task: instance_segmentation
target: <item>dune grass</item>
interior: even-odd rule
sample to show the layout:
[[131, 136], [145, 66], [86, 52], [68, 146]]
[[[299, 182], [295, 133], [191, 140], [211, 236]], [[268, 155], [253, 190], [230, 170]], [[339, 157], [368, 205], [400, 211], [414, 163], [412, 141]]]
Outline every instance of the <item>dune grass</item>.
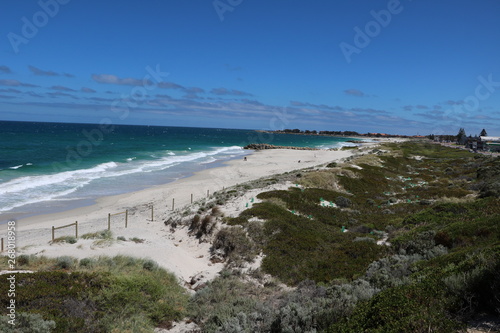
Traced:
[[[154, 327], [165, 326], [169, 321], [182, 319], [185, 314], [188, 298], [186, 291], [179, 285], [175, 276], [159, 268], [157, 264], [149, 260], [132, 258], [124, 256], [77, 259], [66, 257], [48, 259], [44, 257], [28, 256], [19, 268], [39, 270], [31, 274], [16, 274], [17, 287], [18, 312], [38, 313], [46, 320], [55, 322], [56, 326], [53, 332], [152, 332]], [[7, 302], [7, 284], [0, 284], [1, 302]]]

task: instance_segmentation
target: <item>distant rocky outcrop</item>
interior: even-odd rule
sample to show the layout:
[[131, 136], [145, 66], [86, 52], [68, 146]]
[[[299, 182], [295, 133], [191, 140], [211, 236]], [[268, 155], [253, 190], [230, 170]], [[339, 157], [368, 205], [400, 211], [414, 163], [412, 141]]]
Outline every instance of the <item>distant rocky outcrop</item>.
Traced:
[[269, 149], [283, 149], [302, 150], [319, 150], [318, 148], [304, 147], [281, 146], [278, 146], [269, 144], [265, 144], [261, 143], [261, 144], [252, 143], [244, 147], [244, 149], [260, 150]]

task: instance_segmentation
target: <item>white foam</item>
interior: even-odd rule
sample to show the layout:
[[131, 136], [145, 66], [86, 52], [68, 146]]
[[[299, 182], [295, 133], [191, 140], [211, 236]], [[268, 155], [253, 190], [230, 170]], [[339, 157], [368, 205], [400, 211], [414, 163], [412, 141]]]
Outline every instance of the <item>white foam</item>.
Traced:
[[[217, 161], [217, 155], [226, 158], [230, 156], [235, 156], [245, 153], [240, 146], [214, 148], [210, 151], [190, 152], [184, 155], [177, 155], [167, 152], [165, 156], [151, 160], [138, 160], [133, 157], [127, 159], [126, 163], [107, 162], [97, 165], [92, 168], [60, 172], [52, 174], [20, 177], [0, 184], [0, 213], [19, 207], [44, 201], [67, 199], [65, 197], [81, 189], [86, 187], [94, 181], [115, 178], [118, 184], [124, 184], [120, 177], [135, 174], [157, 172], [171, 168], [180, 164], [193, 162], [208, 163]], [[93, 193], [102, 189], [96, 188], [89, 193]]]
[[200, 162], [200, 164], [207, 164], [212, 163], [218, 160], [212, 157], [209, 157], [209, 159], [205, 161]]

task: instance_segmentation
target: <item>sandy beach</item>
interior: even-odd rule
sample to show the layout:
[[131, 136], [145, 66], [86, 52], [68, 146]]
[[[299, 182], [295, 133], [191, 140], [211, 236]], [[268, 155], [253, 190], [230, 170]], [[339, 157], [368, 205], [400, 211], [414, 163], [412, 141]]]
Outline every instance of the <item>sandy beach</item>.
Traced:
[[[232, 186], [261, 178], [296, 170], [318, 166], [334, 161], [339, 161], [348, 157], [360, 150], [341, 150], [337, 151], [273, 149], [253, 152], [246, 161], [242, 159], [226, 162], [224, 166], [201, 171], [192, 176], [167, 184], [132, 193], [98, 199], [96, 204], [63, 212], [45, 215], [34, 216], [17, 221], [17, 244], [18, 254], [33, 254], [54, 257], [66, 255], [78, 258], [123, 255], [153, 259], [162, 267], [174, 273], [182, 281], [189, 282], [195, 275], [204, 281], [214, 278], [223, 267], [222, 263], [212, 264], [209, 259], [210, 244], [202, 242], [188, 235], [187, 227], [172, 230], [163, 223], [170, 217], [179, 216], [189, 208], [192, 194], [195, 203], [213, 193]], [[128, 210], [128, 225], [126, 229], [124, 214], [111, 217], [111, 229], [114, 241], [98, 243], [93, 239], [79, 239], [75, 244], [59, 243], [51, 244], [52, 228], [67, 225], [78, 221], [78, 235], [105, 230], [108, 226], [108, 214], [118, 213]], [[226, 216], [237, 214], [259, 191], [281, 188], [286, 188], [293, 184], [276, 184], [257, 191], [249, 192], [225, 205], [222, 209]], [[55, 230], [55, 237], [75, 236], [75, 226]], [[0, 230], [0, 237], [5, 237], [7, 225], [1, 225]], [[126, 241], [116, 241], [117, 236], [126, 239]], [[364, 150], [376, 143], [365, 144]], [[153, 221], [151, 221], [151, 205], [153, 205]], [[176, 206], [172, 210], [173, 198]], [[132, 237], [141, 242], [131, 241]]]

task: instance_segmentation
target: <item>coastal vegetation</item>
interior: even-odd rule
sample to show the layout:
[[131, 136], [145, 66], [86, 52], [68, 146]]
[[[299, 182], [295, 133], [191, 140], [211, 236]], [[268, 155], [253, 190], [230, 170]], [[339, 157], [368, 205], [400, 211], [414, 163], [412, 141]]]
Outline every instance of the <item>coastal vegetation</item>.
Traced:
[[[168, 327], [172, 321], [185, 318], [197, 324], [203, 332], [461, 332], [474, 323], [485, 323], [487, 318], [500, 316], [500, 159], [445, 147], [424, 141], [409, 141], [401, 143], [387, 143], [369, 151], [356, 151], [352, 157], [317, 168], [304, 169], [240, 185], [214, 194], [178, 216], [164, 222], [172, 228], [185, 225], [192, 236], [211, 243], [212, 262], [225, 262], [225, 269], [213, 280], [196, 288], [196, 292], [190, 297], [173, 276], [152, 261], [125, 257], [75, 259], [67, 256], [54, 259], [26, 255], [18, 257], [18, 268], [36, 271], [32, 274], [17, 274], [21, 315], [31, 325], [46, 327], [46, 332], [151, 332], [154, 327]], [[287, 189], [260, 192], [254, 202], [236, 216], [224, 216], [224, 204], [252, 190], [284, 182], [292, 185]], [[85, 236], [94, 239], [114, 239], [103, 232]], [[5, 298], [7, 285], [1, 284], [0, 299]]]
[[[136, 259], [123, 256], [95, 258], [86, 258], [79, 260], [67, 256], [51, 259], [42, 256], [24, 255], [18, 258], [18, 269], [28, 269], [36, 271], [30, 274], [16, 273], [16, 307], [18, 318], [16, 331], [7, 323], [8, 317], [3, 316], [0, 321], [0, 332], [152, 332], [155, 327], [167, 327], [171, 321], [183, 318], [189, 295], [179, 284], [175, 276], [158, 267], [156, 263], [150, 260]], [[8, 295], [8, 284], [2, 283], [0, 289], [2, 304], [7, 304], [4, 298]]]
[[[500, 316], [500, 200], [496, 189], [499, 181], [500, 161], [494, 158], [423, 142], [387, 144], [367, 155], [350, 158], [344, 163], [288, 175], [295, 185], [287, 190], [263, 192], [256, 197], [262, 201], [245, 210], [237, 217], [224, 219], [228, 227], [220, 232], [224, 234], [227, 270], [195, 295], [190, 302], [191, 317], [207, 332], [456, 332], [464, 330], [470, 322], [481, 322], [481, 318]], [[243, 261], [259, 252], [263, 258], [260, 268], [248, 271]], [[236, 234], [232, 240], [227, 235], [231, 229]], [[215, 252], [222, 247], [214, 246]]]

